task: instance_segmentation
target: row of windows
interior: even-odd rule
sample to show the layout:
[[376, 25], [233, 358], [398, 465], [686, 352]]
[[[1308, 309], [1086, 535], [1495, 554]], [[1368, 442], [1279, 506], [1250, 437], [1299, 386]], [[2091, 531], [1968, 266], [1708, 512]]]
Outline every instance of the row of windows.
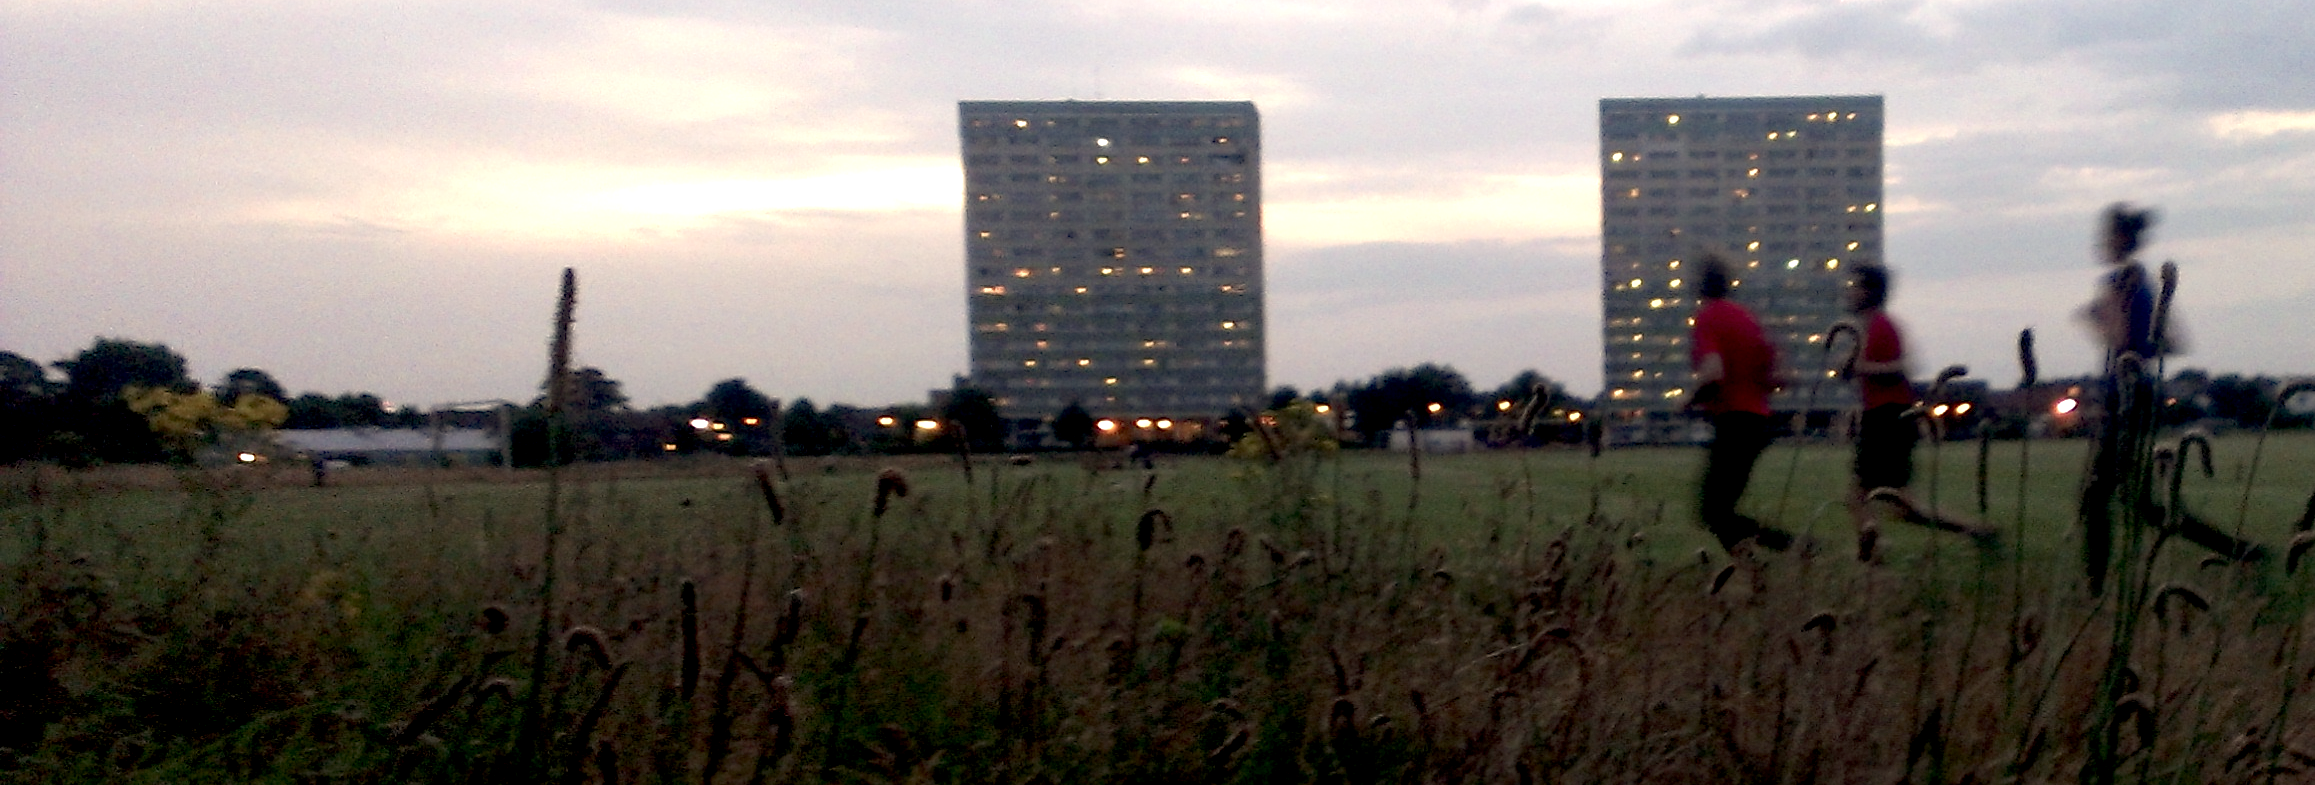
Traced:
[[1878, 130], [1868, 129], [1842, 132], [1831, 129], [1777, 129], [1771, 124], [1765, 133], [1757, 130], [1731, 130], [1722, 132], [1661, 130], [1644, 132], [1625, 128], [1604, 128], [1602, 138], [1611, 142], [1721, 143], [1726, 144], [1767, 143], [1878, 143], [1882, 137]]
[[1602, 124], [1679, 126], [1684, 122], [1690, 127], [1715, 125], [1736, 126], [1764, 123], [1779, 126], [1806, 124], [1834, 125], [1877, 122], [1879, 118], [1875, 110], [1854, 106], [1844, 107], [1819, 106], [1815, 111], [1785, 109], [1779, 110], [1627, 111], [1603, 112]]
[[[1246, 386], [1246, 379], [1223, 376], [1187, 376], [1155, 373], [1131, 375], [1067, 374], [1020, 374], [991, 370], [975, 374], [975, 380], [999, 390], [1034, 389], [1098, 389], [1106, 387], [1135, 388], [1237, 388]], [[1259, 364], [1249, 366], [1259, 375]]]
[[[1153, 333], [1181, 334], [1193, 330], [1258, 334], [1258, 326], [1249, 318], [1235, 318], [1216, 321], [1192, 321], [1170, 320], [1146, 321], [1122, 324], [1109, 320], [1055, 320], [1019, 323], [1007, 321], [976, 322], [974, 329], [980, 333], [1006, 333], [1018, 330], [1033, 333], [1074, 333], [1115, 334], [1120, 332], [1146, 334]], [[1224, 346], [1235, 345], [1225, 342]]]
[[1045, 117], [1034, 119], [1016, 116], [976, 116], [962, 119], [963, 129], [1015, 128], [1068, 129], [1083, 128], [1099, 130], [1121, 128], [1162, 128], [1166, 129], [1199, 128], [1238, 129], [1249, 125], [1249, 118], [1238, 115], [1146, 115], [1120, 117], [1112, 113], [1080, 117]]
[[1820, 160], [1827, 161], [1844, 158], [1852, 160], [1877, 158], [1877, 148], [1860, 146], [1844, 148], [1809, 148], [1803, 149], [1781, 148], [1694, 149], [1684, 151], [1672, 148], [1662, 148], [1639, 151], [1612, 149], [1604, 153], [1609, 168], [1649, 161], [1678, 160], [1684, 156], [1690, 160], [1719, 160], [1757, 162], [1765, 159], [1771, 161]]
[[1006, 353], [1021, 355], [1033, 353], [1054, 353], [1093, 356], [1122, 353], [1143, 356], [1168, 353], [1221, 351], [1228, 352], [1241, 352], [1259, 349], [1259, 340], [1248, 337], [1214, 338], [1132, 338], [1111, 334], [1058, 340], [1043, 338], [1031, 340], [1011, 340], [995, 336], [982, 336], [972, 341], [975, 355]]
[[1729, 179], [1790, 179], [1800, 177], [1823, 179], [1871, 180], [1878, 183], [1880, 172], [1877, 167], [1855, 166], [1844, 169], [1839, 167], [1776, 167], [1772, 166], [1719, 169], [1690, 169], [1685, 171], [1673, 169], [1644, 170], [1626, 169], [1607, 172], [1604, 176], [1604, 191], [1613, 192], [1628, 188], [1630, 181], [1646, 179], [1656, 181], [1685, 179], [1692, 180], [1710, 180]]
[[[1242, 265], [1221, 265], [1209, 267], [1183, 266], [1176, 267], [1152, 265], [1136, 266], [1065, 266], [1001, 268], [997, 267], [974, 267], [975, 276], [981, 278], [1029, 279], [1047, 277], [1133, 277], [1138, 278], [1172, 276], [1250, 276], [1250, 268]], [[1127, 289], [1114, 284], [1099, 287], [1102, 292], [1136, 291], [1145, 293], [1153, 290], [1145, 286], [1135, 289]], [[1107, 259], [1111, 255], [1105, 252], [1094, 254], [1098, 258]], [[1166, 291], [1161, 287], [1153, 291]]]
[[1080, 203], [1089, 201], [1099, 203], [1129, 202], [1138, 205], [1193, 205], [1205, 203], [1238, 204], [1248, 202], [1248, 194], [1238, 191], [1207, 192], [1189, 191], [1136, 191], [1132, 192], [1102, 191], [1073, 191], [978, 192], [968, 195], [968, 201], [982, 204], [1004, 202]]
[[1105, 241], [1125, 240], [1144, 241], [1213, 239], [1223, 241], [1243, 241], [1253, 239], [1254, 232], [1242, 227], [1222, 226], [1218, 227], [1178, 226], [1169, 228], [1142, 227], [1124, 228], [1103, 227], [1086, 230], [1065, 227], [1041, 228], [980, 229], [972, 233], [971, 238], [979, 240], [1025, 241], [1078, 241], [1082, 240]]
[[1014, 297], [1034, 300], [1061, 297], [1083, 298], [1097, 305], [1118, 301], [1147, 301], [1153, 294], [1160, 296], [1172, 294], [1190, 295], [1193, 300], [1210, 301], [1213, 295], [1236, 297], [1253, 293], [1254, 286], [1241, 282], [1196, 286], [1170, 286], [1136, 287], [1134, 291], [1121, 291], [1119, 287], [1099, 287], [1088, 285], [1057, 285], [993, 284], [974, 287], [973, 292], [983, 298], [1003, 298]]
[[1050, 375], [1080, 372], [1091, 373], [1113, 373], [1119, 370], [1234, 368], [1260, 367], [1260, 358], [1197, 356], [1160, 358], [1144, 357], [1130, 359], [1054, 356], [1017, 356], [979, 359], [974, 362], [975, 370], [986, 371], [1044, 369]]
[[1092, 221], [1123, 222], [1128, 220], [1145, 223], [1165, 221], [1244, 220], [1252, 215], [1252, 211], [1241, 209], [1215, 210], [1137, 210], [1129, 212], [1120, 210], [1003, 210], [977, 207], [967, 210], [968, 221], [976, 226], [990, 223], [1007, 222], [1081, 222]]
[[1245, 171], [1176, 171], [1170, 174], [1152, 171], [1134, 171], [1125, 174], [1109, 173], [1099, 170], [1090, 173], [1053, 170], [1042, 167], [1033, 171], [1004, 172], [980, 170], [968, 174], [967, 183], [976, 186], [993, 186], [1006, 183], [1019, 184], [1080, 184], [1090, 187], [1111, 187], [1126, 183], [1137, 185], [1156, 185], [1170, 182], [1177, 186], [1196, 186], [1207, 184], [1226, 186], [1242, 185], [1250, 179]]
[[[1748, 204], [1723, 207], [1716, 205], [1691, 205], [1685, 208], [1673, 205], [1618, 207], [1606, 208], [1605, 216], [1612, 218], [1710, 218], [1720, 216], [1739, 218], [1762, 216], [1835, 216], [1858, 211], [1856, 205], [1820, 204], [1815, 205], [1774, 202], [1762, 204]], [[1610, 226], [1607, 235], [1621, 237], [1647, 233], [1634, 227], [1622, 227]], [[1620, 228], [1625, 231], [1613, 231]]]

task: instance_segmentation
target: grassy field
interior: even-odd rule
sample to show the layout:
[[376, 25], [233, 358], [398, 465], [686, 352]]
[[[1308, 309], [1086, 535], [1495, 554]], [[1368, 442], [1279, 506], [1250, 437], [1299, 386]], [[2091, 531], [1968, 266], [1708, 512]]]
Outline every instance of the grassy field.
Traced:
[[[2115, 587], [2095, 599], [2084, 590], [2072, 513], [2086, 442], [1992, 443], [1984, 518], [2006, 535], [2001, 553], [1983, 555], [1966, 540], [1885, 523], [1884, 564], [1858, 565], [1845, 506], [1847, 456], [1834, 446], [1773, 446], [1758, 468], [1746, 511], [1811, 535], [1818, 547], [1733, 561], [1693, 524], [1689, 501], [1701, 450], [1545, 451], [1421, 457], [1359, 453], [1273, 465], [1212, 458], [1162, 460], [1154, 471], [1120, 470], [1062, 455], [1015, 467], [1003, 461], [796, 459], [761, 483], [745, 462], [583, 466], [559, 473], [351, 471], [334, 488], [302, 488], [303, 472], [14, 471], [1, 483], [0, 779], [16, 781], [557, 782], [1300, 782], [2298, 781], [2315, 768], [2315, 734], [2305, 729], [2309, 590], [2280, 563], [2221, 565], [2186, 543], [2141, 541]], [[2315, 436], [2267, 439], [2243, 519], [2245, 535], [2283, 555], [2315, 479]], [[2237, 435], [2215, 443], [2212, 478], [2189, 475], [2180, 496], [2220, 528], [2234, 528], [2255, 442]], [[1978, 444], [1923, 447], [1915, 491], [1942, 510], [1978, 517]]]

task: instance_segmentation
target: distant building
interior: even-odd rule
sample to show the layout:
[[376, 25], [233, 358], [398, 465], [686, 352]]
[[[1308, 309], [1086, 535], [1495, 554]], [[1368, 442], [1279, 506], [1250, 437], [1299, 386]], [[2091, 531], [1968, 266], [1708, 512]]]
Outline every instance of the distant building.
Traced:
[[1778, 347], [1793, 385], [1772, 402], [1784, 414], [1809, 408], [1812, 425], [1854, 401], [1852, 387], [1822, 380], [1809, 407], [1810, 376], [1820, 372], [1827, 327], [1843, 316], [1844, 267], [1882, 262], [1883, 100], [1880, 96], [1803, 97], [1604, 99], [1600, 103], [1603, 238], [1602, 271], [1604, 386], [1600, 410], [1609, 441], [1621, 442], [1683, 441], [1694, 432], [1678, 409], [1691, 390], [1687, 340], [1694, 307], [1694, 261], [1710, 250], [1733, 263], [1734, 299], [1753, 311]]
[[341, 461], [355, 465], [393, 465], [397, 466], [438, 465], [485, 466], [498, 464], [503, 446], [498, 435], [486, 430], [474, 429], [446, 429], [438, 431], [413, 429], [336, 428], [320, 429], [279, 430], [271, 434], [276, 443], [307, 460]]
[[1251, 102], [967, 101], [958, 105], [966, 187], [966, 277], [970, 326], [971, 384], [991, 394], [1003, 416], [1048, 422], [1073, 402], [1129, 433], [1140, 420], [1198, 430], [1232, 409], [1257, 407], [1265, 401], [1265, 366], [1259, 120]]

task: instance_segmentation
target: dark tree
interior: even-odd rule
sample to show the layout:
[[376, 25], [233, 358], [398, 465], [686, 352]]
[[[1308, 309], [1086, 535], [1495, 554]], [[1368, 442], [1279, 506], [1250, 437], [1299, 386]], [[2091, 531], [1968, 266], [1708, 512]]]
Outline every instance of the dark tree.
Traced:
[[100, 338], [89, 348], [81, 351], [74, 358], [54, 363], [66, 376], [63, 397], [74, 402], [118, 401], [121, 389], [133, 385], [168, 389], [180, 392], [190, 392], [198, 388], [188, 374], [186, 360], [163, 344], [148, 344], [113, 338]]
[[750, 455], [770, 454], [775, 446], [775, 436], [779, 436], [784, 424], [777, 423], [780, 408], [778, 402], [749, 385], [744, 379], [733, 378], [719, 382], [708, 391], [699, 406], [701, 415], [724, 426], [724, 432], [734, 435], [731, 440], [718, 440], [732, 453]]
[[53, 410], [57, 388], [41, 365], [25, 357], [9, 352], [0, 352], [0, 463], [11, 463], [38, 457], [54, 431]]
[[277, 401], [287, 401], [287, 396], [283, 387], [266, 371], [252, 368], [242, 368], [230, 372], [220, 381], [215, 389], [215, 397], [219, 402], [230, 405], [246, 395], [261, 395]]
[[[1463, 376], [1450, 367], [1434, 364], [1425, 364], [1414, 367], [1389, 370], [1350, 392], [1348, 402], [1357, 429], [1372, 443], [1402, 420], [1409, 420], [1417, 429], [1450, 423], [1459, 419], [1475, 399], [1471, 386]], [[1437, 413], [1430, 410], [1432, 403], [1439, 406]]]
[[985, 392], [975, 388], [960, 386], [952, 390], [941, 414], [944, 424], [943, 441], [953, 445], [949, 440], [956, 438], [960, 429], [974, 453], [991, 453], [1003, 451], [1007, 435], [1006, 423], [1000, 414], [993, 398]]
[[808, 456], [830, 455], [840, 451], [848, 441], [846, 430], [832, 418], [824, 414], [808, 399], [799, 399], [786, 409], [781, 426], [782, 441], [789, 454]]
[[1270, 394], [1267, 409], [1272, 410], [1283, 409], [1302, 397], [1300, 391], [1291, 385], [1277, 387]]
[[[101, 338], [74, 357], [54, 364], [67, 377], [58, 401], [58, 422], [72, 434], [62, 440], [86, 451], [86, 457], [107, 461], [140, 462], [158, 461], [167, 456], [161, 443], [143, 417], [125, 407], [121, 392], [131, 385], [191, 392], [199, 387], [189, 376], [185, 359], [163, 344], [149, 344], [113, 338]], [[73, 461], [84, 456], [63, 456]]]
[[1096, 421], [1086, 409], [1078, 402], [1072, 400], [1055, 418], [1052, 424], [1052, 431], [1055, 438], [1080, 450], [1085, 449], [1093, 443], [1096, 429]]

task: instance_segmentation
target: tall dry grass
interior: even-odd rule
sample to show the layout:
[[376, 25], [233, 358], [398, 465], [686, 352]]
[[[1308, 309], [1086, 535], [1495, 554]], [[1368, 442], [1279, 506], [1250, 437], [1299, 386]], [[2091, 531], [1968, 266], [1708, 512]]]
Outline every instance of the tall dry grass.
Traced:
[[[733, 464], [726, 479], [670, 496], [653, 481], [569, 485], [547, 652], [531, 641], [547, 559], [530, 523], [445, 488], [439, 515], [268, 534], [240, 527], [258, 498], [250, 490], [184, 488], [177, 519], [197, 541], [165, 558], [75, 517], [100, 511], [54, 487], [39, 508], [52, 528], [45, 543], [17, 540], [6, 647], [10, 728], [41, 716], [40, 741], [15, 747], [7, 775], [27, 781], [145, 780], [694, 782], [889, 781], [1581, 781], [2077, 781], [2094, 763], [2120, 779], [2193, 782], [2290, 780], [2315, 761], [2304, 721], [2307, 593], [2280, 572], [2201, 564], [2178, 552], [2142, 568], [2146, 615], [2119, 645], [2113, 633], [2131, 606], [2090, 599], [2071, 575], [1980, 568], [1966, 545], [1932, 553], [1917, 569], [1859, 567], [1839, 553], [1771, 555], [1735, 565], [1709, 551], [1669, 558], [1648, 537], [1673, 521], [1591, 513], [1578, 499], [1467, 506], [1479, 520], [1445, 535], [1406, 525], [1398, 499], [1263, 495], [1274, 470], [1253, 466], [1214, 503], [1172, 492], [1173, 475], [998, 467], [971, 485], [851, 472], [780, 481]], [[1497, 502], [1525, 496], [1516, 478], [1496, 489]], [[2117, 730], [2109, 760], [2095, 757], [2107, 728]], [[770, 624], [745, 618], [768, 596]]]

